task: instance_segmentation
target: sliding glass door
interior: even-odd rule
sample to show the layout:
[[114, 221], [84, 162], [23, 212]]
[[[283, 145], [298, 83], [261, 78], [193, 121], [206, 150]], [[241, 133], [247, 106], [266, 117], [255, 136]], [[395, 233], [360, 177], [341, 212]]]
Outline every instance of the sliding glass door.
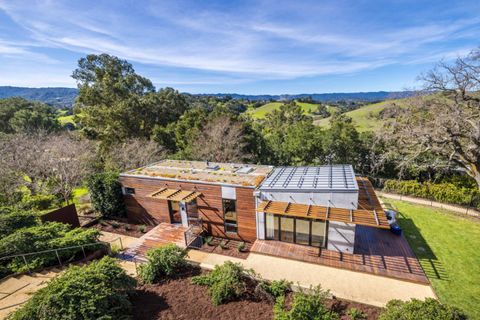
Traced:
[[312, 246], [319, 247], [324, 247], [326, 239], [326, 231], [327, 225], [326, 221], [281, 216], [265, 213], [265, 235], [267, 239]]

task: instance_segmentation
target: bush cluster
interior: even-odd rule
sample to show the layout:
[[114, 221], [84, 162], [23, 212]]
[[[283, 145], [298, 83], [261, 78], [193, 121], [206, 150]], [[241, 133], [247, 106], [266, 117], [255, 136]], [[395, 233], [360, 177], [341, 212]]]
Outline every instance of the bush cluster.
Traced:
[[142, 281], [150, 284], [158, 281], [163, 277], [169, 277], [173, 275], [184, 266], [185, 266], [186, 262], [187, 251], [173, 244], [170, 244], [162, 247], [149, 250], [146, 255], [148, 262], [139, 266], [139, 276]]
[[112, 172], [102, 172], [90, 176], [87, 182], [87, 186], [90, 194], [93, 209], [101, 213], [105, 217], [112, 217], [124, 215], [125, 211], [121, 186], [119, 179], [118, 173]]
[[278, 297], [274, 307], [274, 320], [301, 320], [305, 319], [318, 320], [334, 320], [339, 319], [339, 315], [326, 307], [326, 300], [329, 295], [329, 291], [322, 290], [320, 286], [311, 288], [309, 294], [303, 290], [295, 293], [294, 292], [292, 304], [288, 310], [285, 304], [285, 296], [283, 295]]
[[112, 319], [127, 319], [132, 317], [132, 305], [128, 298], [128, 293], [135, 288], [135, 280], [129, 277], [122, 268], [118, 266], [114, 259], [105, 256], [102, 260], [93, 262], [86, 266], [72, 266], [63, 274], [50, 281], [48, 285], [36, 292], [33, 296], [25, 305], [10, 316], [9, 320], [42, 320], [59, 319], [74, 320], [79, 319], [86, 320], [101, 319], [105, 320]]
[[208, 291], [214, 304], [217, 305], [221, 304], [239, 297], [246, 291], [246, 283], [248, 272], [238, 263], [234, 263], [230, 261], [226, 261], [223, 265], [219, 265], [215, 266], [214, 270], [204, 275], [197, 276], [192, 278], [192, 283], [208, 287]]
[[392, 300], [388, 302], [385, 309], [380, 316], [378, 320], [408, 320], [412, 319], [421, 320], [463, 320], [468, 318], [459, 310], [453, 307], [441, 304], [437, 299], [428, 298], [423, 301], [417, 299], [413, 299], [407, 302], [405, 302], [398, 300]]
[[[73, 229], [68, 225], [56, 222], [50, 222], [45, 224], [19, 229], [4, 238], [0, 239], [0, 252], [4, 255], [13, 255], [17, 254], [41, 251], [50, 249], [67, 247], [96, 242], [100, 232], [96, 229], [83, 229], [79, 228]], [[27, 259], [29, 268], [32, 269], [58, 264], [58, 258], [54, 252], [29, 256]], [[23, 258], [17, 257], [8, 262], [7, 268], [14, 272], [21, 272], [29, 270], [24, 262]], [[61, 260], [65, 262], [83, 251], [80, 247], [71, 249], [58, 251]]]
[[432, 200], [440, 202], [462, 205], [472, 205], [480, 208], [480, 192], [474, 188], [460, 187], [452, 183], [446, 182], [440, 183], [424, 182], [422, 183], [415, 180], [385, 180], [383, 191], [388, 192], [392, 192], [404, 195], [408, 195]]
[[18, 229], [29, 227], [37, 225], [39, 221], [36, 215], [32, 212], [25, 211], [12, 208], [8, 207], [2, 207], [0, 215], [0, 239], [5, 237], [13, 233]]

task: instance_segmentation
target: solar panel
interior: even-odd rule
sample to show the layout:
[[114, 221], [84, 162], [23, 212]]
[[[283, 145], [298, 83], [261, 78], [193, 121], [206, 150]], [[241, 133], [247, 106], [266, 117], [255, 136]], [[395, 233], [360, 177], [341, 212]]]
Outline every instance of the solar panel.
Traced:
[[260, 190], [327, 190], [350, 191], [348, 190], [358, 191], [358, 186], [355, 179], [355, 175], [351, 165], [329, 165], [325, 166], [297, 167], [277, 167], [272, 172], [259, 187]]

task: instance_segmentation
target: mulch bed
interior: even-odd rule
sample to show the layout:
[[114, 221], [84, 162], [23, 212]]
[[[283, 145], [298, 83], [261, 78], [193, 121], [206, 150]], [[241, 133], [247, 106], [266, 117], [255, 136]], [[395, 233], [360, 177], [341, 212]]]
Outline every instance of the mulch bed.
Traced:
[[[254, 284], [248, 285], [249, 289], [242, 299], [217, 306], [213, 305], [206, 287], [191, 284], [191, 277], [201, 273], [200, 269], [191, 268], [175, 279], [169, 280], [159, 284], [139, 286], [131, 299], [134, 307], [133, 313], [135, 319], [141, 320], [160, 319], [214, 319], [223, 320], [242, 319], [269, 320], [273, 319], [273, 303], [266, 300], [259, 299], [253, 292]], [[349, 308], [354, 307], [364, 312], [369, 320], [378, 319], [380, 308], [334, 298], [328, 301], [328, 307], [340, 314], [342, 320], [350, 319], [345, 314]], [[287, 304], [291, 299], [291, 293], [287, 298]]]
[[[214, 237], [212, 242], [209, 245], [205, 243], [203, 245], [199, 250], [209, 253], [214, 253], [228, 256], [242, 259], [246, 259], [250, 252], [251, 244], [246, 242], [245, 243], [245, 249], [240, 253], [237, 248], [241, 241], [233, 240], [229, 240], [221, 238]], [[220, 244], [224, 240], [224, 248], [221, 247]]]
[[[98, 223], [92, 226], [92, 227], [102, 231], [114, 233], [129, 236], [138, 238], [142, 236], [153, 228], [153, 226], [129, 223], [125, 220], [121, 219], [101, 219]], [[140, 231], [141, 228], [144, 228], [144, 232]]]

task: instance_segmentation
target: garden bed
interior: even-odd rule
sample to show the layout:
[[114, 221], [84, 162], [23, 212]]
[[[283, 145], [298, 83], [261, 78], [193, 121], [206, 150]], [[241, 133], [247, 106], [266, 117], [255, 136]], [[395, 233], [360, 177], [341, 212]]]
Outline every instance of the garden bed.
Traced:
[[129, 223], [125, 220], [121, 219], [102, 219], [98, 221], [99, 222], [91, 227], [102, 231], [124, 235], [139, 238], [149, 231], [153, 228], [153, 226], [137, 224]]
[[[159, 284], [137, 286], [136, 293], [132, 297], [134, 319], [142, 320], [153, 319], [242, 319], [271, 320], [273, 316], [273, 304], [266, 300], [261, 300], [254, 295], [252, 288], [249, 289], [242, 299], [215, 306], [212, 302], [206, 287], [195, 285], [191, 283], [192, 276], [200, 274], [200, 269], [192, 269], [176, 279], [169, 280]], [[381, 309], [376, 307], [361, 304], [337, 299], [330, 299], [327, 305], [334, 311], [339, 313], [344, 320], [350, 319], [344, 314], [352, 307], [359, 309], [367, 315], [367, 319], [377, 319]], [[290, 294], [287, 298], [287, 304], [291, 299]]]
[[[214, 253], [228, 256], [237, 258], [246, 259], [250, 252], [251, 244], [247, 242], [244, 242], [245, 246], [244, 250], [240, 251], [238, 249], [239, 244], [243, 242], [241, 241], [233, 240], [229, 240], [221, 238], [214, 237], [210, 244], [205, 243], [205, 240], [203, 246], [198, 250], [210, 253]], [[220, 245], [223, 240], [223, 249], [221, 245]]]

